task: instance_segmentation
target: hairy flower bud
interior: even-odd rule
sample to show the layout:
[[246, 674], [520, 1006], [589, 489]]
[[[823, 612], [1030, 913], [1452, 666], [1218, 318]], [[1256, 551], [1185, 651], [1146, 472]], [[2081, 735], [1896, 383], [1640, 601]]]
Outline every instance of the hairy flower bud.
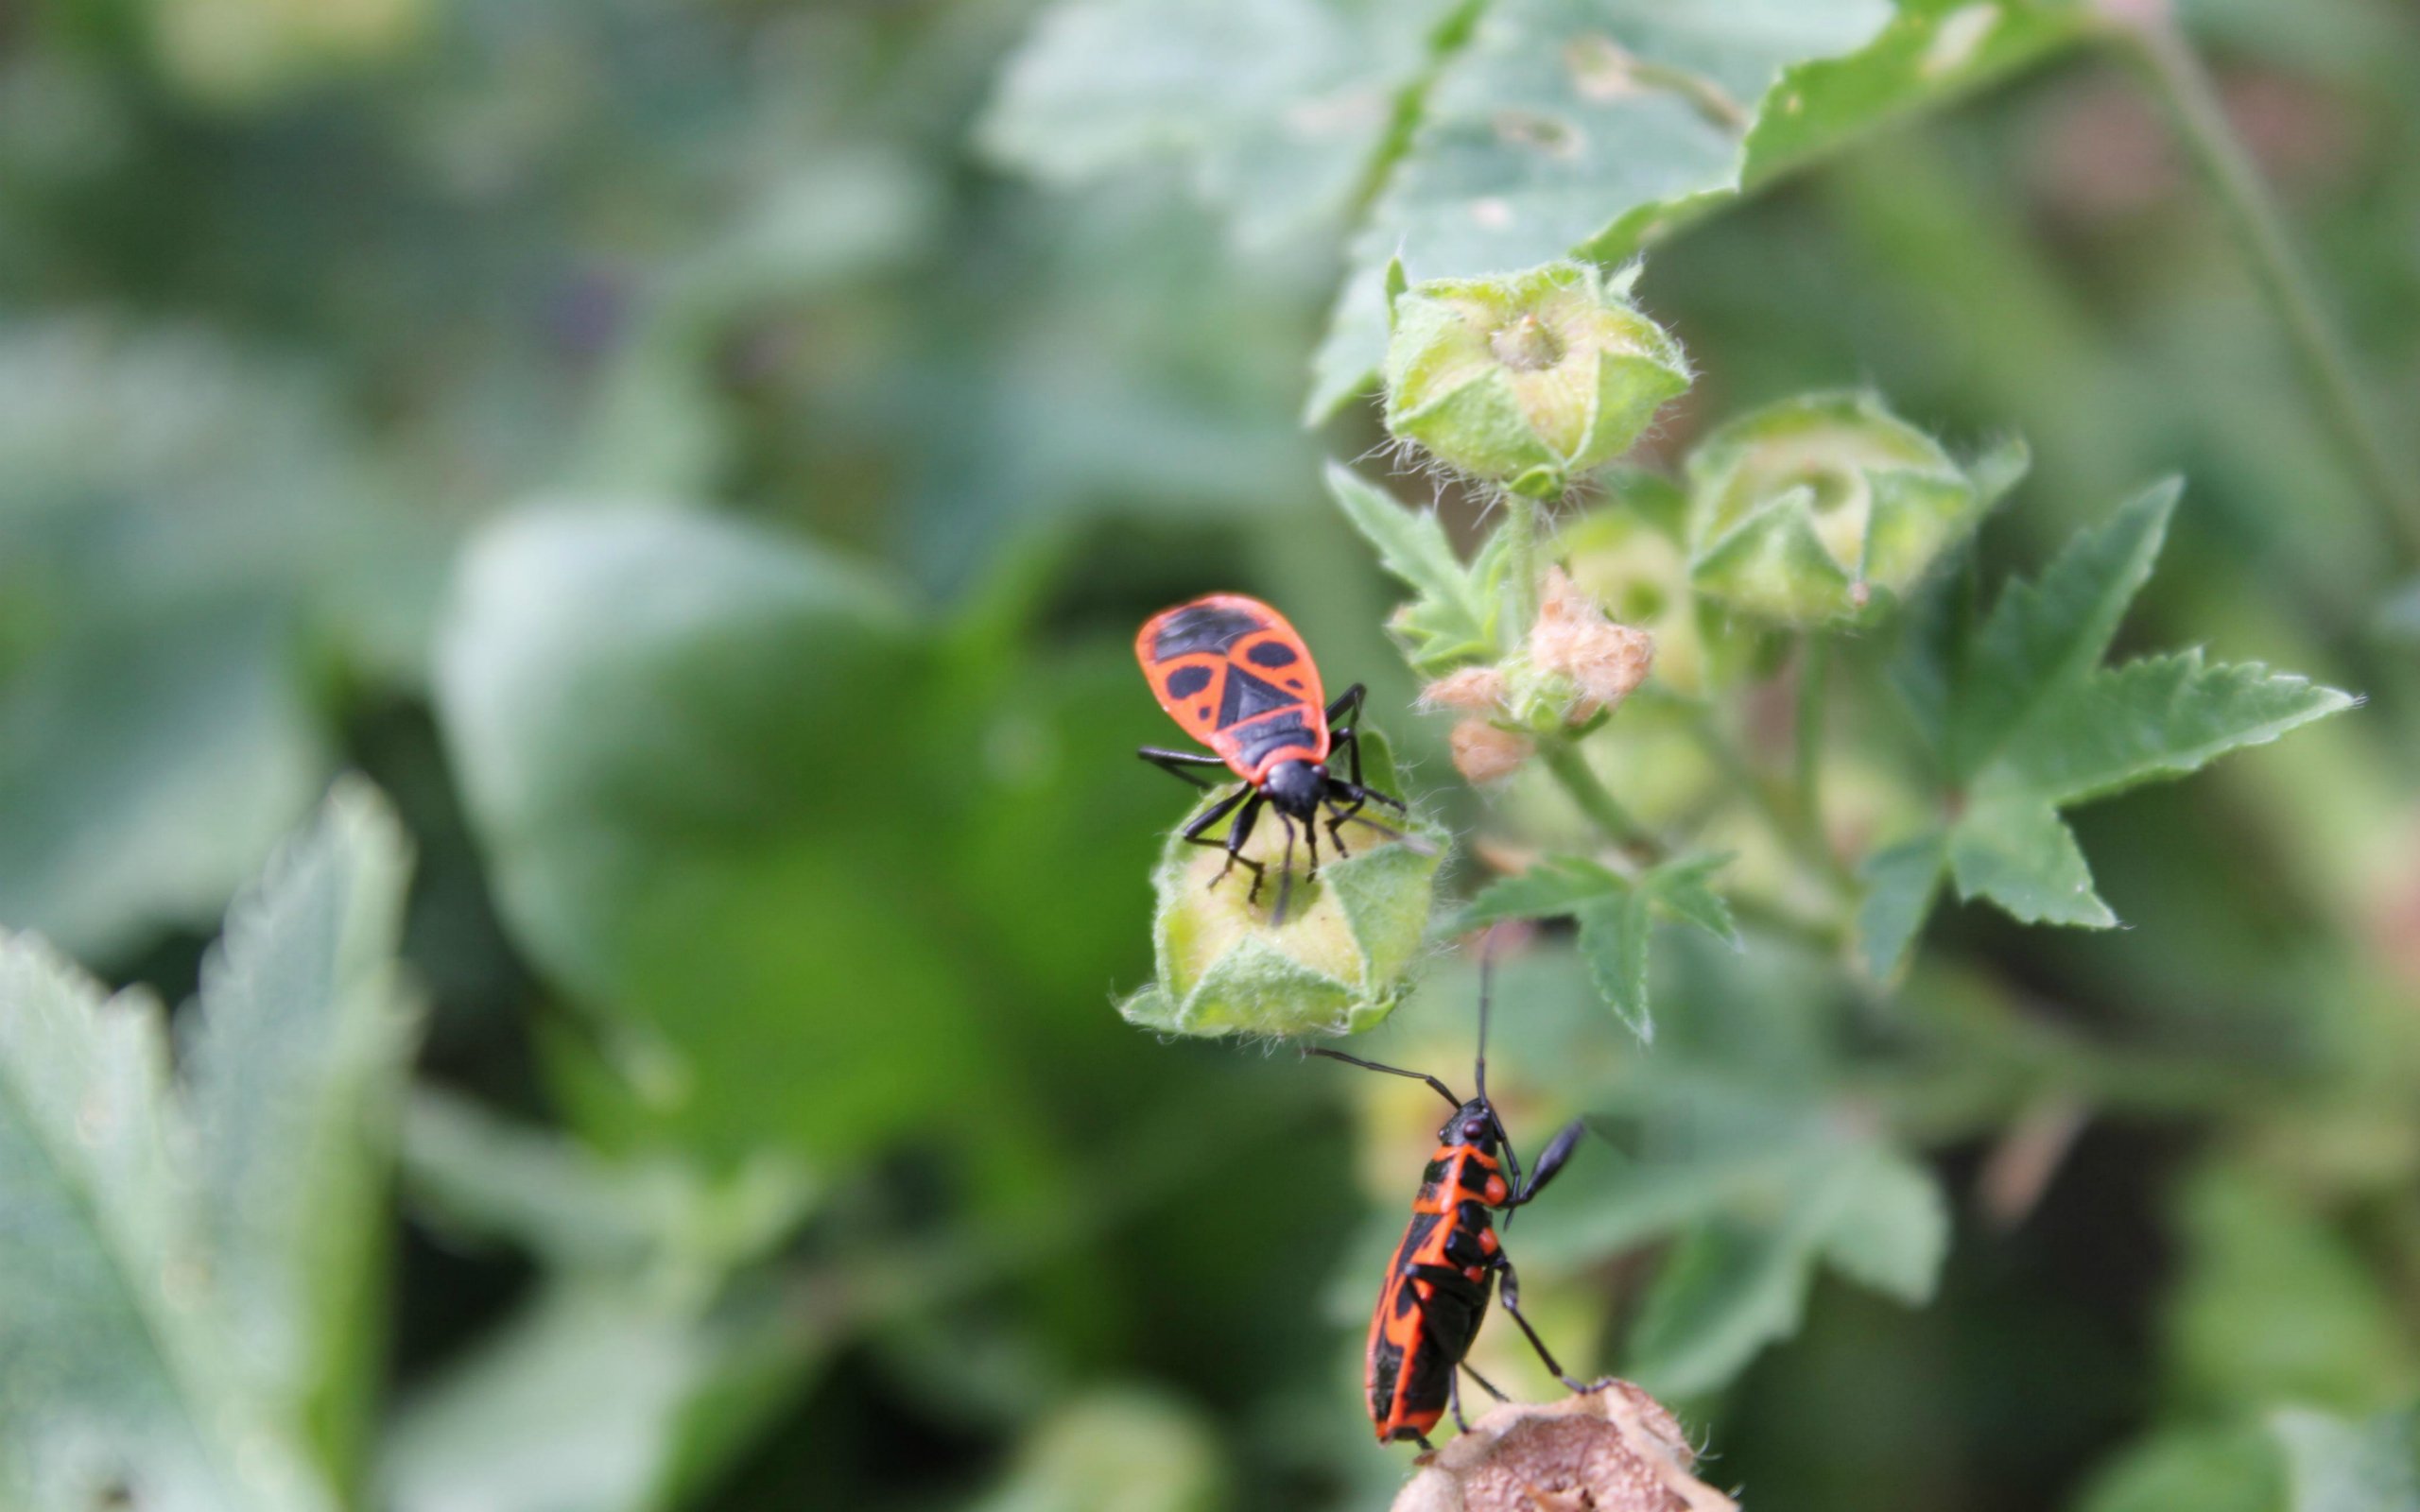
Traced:
[[1646, 679], [1654, 659], [1655, 641], [1648, 632], [1613, 622], [1594, 597], [1577, 588], [1562, 569], [1550, 568], [1544, 582], [1538, 614], [1527, 643], [1528, 661], [1539, 673], [1567, 680], [1575, 692], [1564, 717], [1576, 723], [1616, 705]]
[[1511, 1403], [1497, 1407], [1426, 1461], [1393, 1503], [1393, 1512], [1734, 1512], [1736, 1503], [1691, 1474], [1694, 1453], [1673, 1417], [1636, 1384], [1614, 1380], [1550, 1404]]
[[[1284, 822], [1272, 812], [1262, 813], [1242, 855], [1266, 867], [1266, 879], [1253, 901], [1252, 872], [1240, 863], [1220, 880], [1228, 859], [1222, 850], [1190, 844], [1172, 832], [1154, 874], [1156, 981], [1120, 1005], [1127, 1020], [1150, 1030], [1196, 1036], [1347, 1034], [1380, 1022], [1409, 991], [1432, 909], [1435, 874], [1450, 841], [1443, 829], [1430, 822], [1374, 805], [1341, 827], [1350, 858], [1337, 857], [1323, 817], [1320, 822], [1321, 865], [1314, 880], [1299, 832], [1289, 858]], [[1399, 792], [1384, 739], [1366, 730], [1361, 736], [1364, 783], [1380, 791]]]
[[1561, 261], [1503, 278], [1427, 281], [1396, 296], [1392, 312], [1392, 330], [1386, 360], [1386, 424], [1392, 435], [1421, 446], [1454, 472], [1535, 496], [1558, 496], [1577, 476], [1619, 455], [1634, 442], [1662, 404], [1687, 389], [1690, 377], [1679, 344], [1623, 298], [1592, 264]]
[[2022, 472], [2022, 451], [2006, 447], [1964, 470], [1931, 438], [1893, 415], [1872, 394], [1834, 392], [1788, 400], [1734, 421], [1709, 436], [1689, 458], [1692, 580], [1698, 592], [1757, 619], [1798, 627], [1872, 618], [1910, 586], [1945, 550], [1973, 531], [1989, 504]]
[[1471, 717], [1459, 722], [1448, 735], [1453, 763], [1464, 778], [1477, 785], [1502, 780], [1518, 770], [1534, 751], [1534, 742], [1528, 736], [1501, 729], [1482, 717]]
[[1469, 713], [1490, 713], [1502, 709], [1507, 693], [1507, 681], [1500, 668], [1490, 665], [1463, 667], [1426, 685], [1418, 697], [1424, 707], [1453, 710]]

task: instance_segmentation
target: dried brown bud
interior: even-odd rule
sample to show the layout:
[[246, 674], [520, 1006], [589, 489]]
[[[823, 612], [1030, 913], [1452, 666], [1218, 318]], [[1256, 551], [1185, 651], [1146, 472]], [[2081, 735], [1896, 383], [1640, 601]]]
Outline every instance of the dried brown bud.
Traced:
[[1637, 1385], [1616, 1380], [1554, 1403], [1500, 1405], [1432, 1456], [1397, 1496], [1392, 1512], [1736, 1512], [1736, 1503], [1689, 1473], [1695, 1456], [1672, 1416]]
[[1527, 644], [1530, 662], [1542, 671], [1568, 678], [1580, 696], [1569, 715], [1576, 722], [1616, 705], [1646, 679], [1653, 662], [1654, 640], [1648, 632], [1613, 622], [1596, 601], [1574, 584], [1558, 567], [1547, 570], [1538, 614]]
[[1426, 707], [1450, 709], [1472, 713], [1488, 713], [1501, 709], [1508, 686], [1501, 669], [1488, 664], [1462, 668], [1428, 684], [1420, 694], [1420, 702]]
[[1459, 722], [1448, 736], [1452, 758], [1459, 771], [1470, 782], [1483, 784], [1508, 777], [1524, 765], [1534, 749], [1533, 742], [1525, 735], [1501, 730], [1482, 718], [1472, 717]]

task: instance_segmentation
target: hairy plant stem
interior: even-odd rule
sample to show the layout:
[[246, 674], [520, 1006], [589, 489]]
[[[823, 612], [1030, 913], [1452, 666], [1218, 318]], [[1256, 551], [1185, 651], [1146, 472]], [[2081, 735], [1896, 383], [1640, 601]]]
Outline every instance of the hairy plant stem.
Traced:
[[1764, 780], [1716, 720], [1712, 709], [1699, 709], [1688, 724], [1696, 741], [1730, 788], [1746, 799], [1761, 822], [1796, 862], [1837, 899], [1846, 899], [1854, 893], [1854, 871], [1831, 850], [1827, 841], [1801, 820], [1801, 811], [1777, 794], [1774, 785]]
[[1589, 765], [1578, 743], [1565, 735], [1541, 737], [1538, 751], [1551, 776], [1609, 841], [1642, 865], [1652, 865], [1666, 858], [1667, 849], [1611, 792]]
[[2384, 525], [2413, 559], [2420, 559], [2420, 488], [2394, 459], [2363, 399], [2351, 356], [2329, 318], [2253, 161], [2232, 130], [2206, 70], [2171, 15], [2157, 13], [2118, 28], [2171, 117], [2180, 142], [2209, 187], [2232, 238], [2280, 321], [2311, 386], [2324, 422], [2334, 435]]
[[1823, 816], [1821, 786], [1824, 730], [1831, 646], [1829, 637], [1819, 631], [1808, 631], [1802, 639], [1794, 718], [1793, 789], [1800, 828], [1828, 855], [1829, 846]]
[[1539, 600], [1540, 564], [1540, 539], [1543, 528], [1543, 511], [1538, 499], [1507, 490], [1503, 497], [1508, 516], [1502, 528], [1509, 532], [1504, 594], [1504, 623], [1500, 628], [1499, 642], [1508, 652], [1518, 648], [1537, 618]]

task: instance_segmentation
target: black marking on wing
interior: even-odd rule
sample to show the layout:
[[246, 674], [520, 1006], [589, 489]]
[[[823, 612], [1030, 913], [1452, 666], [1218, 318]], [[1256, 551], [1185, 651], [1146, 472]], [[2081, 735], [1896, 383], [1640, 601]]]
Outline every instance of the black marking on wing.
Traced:
[[1294, 664], [1299, 657], [1292, 646], [1281, 640], [1268, 640], [1252, 646], [1245, 654], [1245, 659], [1253, 665], [1267, 669], [1279, 669]]
[[1289, 746], [1316, 747], [1317, 743], [1313, 730], [1306, 721], [1297, 717], [1272, 717], [1239, 733], [1237, 737], [1237, 755], [1247, 766], [1256, 766], [1268, 752]]
[[1236, 640], [1269, 627], [1250, 614], [1218, 606], [1197, 604], [1181, 609], [1170, 616], [1153, 638], [1153, 657], [1157, 662], [1194, 652], [1225, 652]]
[[1222, 730], [1262, 715], [1297, 706], [1302, 702], [1300, 697], [1235, 665], [1228, 668], [1216, 729]]
[[1188, 698], [1207, 688], [1213, 679], [1211, 668], [1196, 664], [1179, 668], [1168, 677], [1166, 686], [1169, 696], [1179, 699]]
[[1382, 1341], [1375, 1347], [1371, 1363], [1369, 1389], [1373, 1417], [1383, 1420], [1392, 1411], [1396, 1382], [1401, 1372], [1402, 1350], [1391, 1342]]

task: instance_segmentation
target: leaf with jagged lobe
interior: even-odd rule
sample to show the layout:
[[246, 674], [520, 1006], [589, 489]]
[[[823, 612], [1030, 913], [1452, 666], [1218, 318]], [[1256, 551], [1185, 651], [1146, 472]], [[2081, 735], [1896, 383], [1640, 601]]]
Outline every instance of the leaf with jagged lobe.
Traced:
[[406, 850], [384, 805], [365, 787], [346, 786], [321, 817], [236, 904], [227, 941], [205, 975], [189, 1096], [172, 1083], [159, 1005], [137, 993], [108, 999], [98, 986], [29, 937], [0, 940], [0, 1504], [39, 1508], [109, 1505], [113, 1497], [164, 1512], [329, 1512], [366, 1416], [371, 1356], [364, 1320], [380, 1314], [374, 1292], [389, 1117], [411, 1040], [389, 984]]
[[1662, 919], [1692, 925], [1737, 948], [1739, 937], [1728, 902], [1711, 885], [1711, 876], [1730, 860], [1728, 853], [1678, 857], [1631, 878], [1582, 857], [1547, 857], [1525, 873], [1498, 881], [1482, 890], [1460, 921], [1465, 929], [1505, 919], [1571, 916], [1578, 924], [1580, 949], [1601, 996], [1643, 1043], [1651, 1042], [1655, 1034], [1649, 995], [1649, 954], [1655, 922]]
[[2198, 650], [2102, 666], [2128, 607], [2152, 573], [2182, 486], [2172, 479], [2155, 486], [2070, 541], [2037, 578], [2013, 582], [1971, 630], [1939, 627], [1955, 648], [1911, 644], [1902, 686], [1921, 691], [1913, 705], [1943, 762], [1943, 814], [1935, 827], [1875, 851], [1861, 870], [1867, 887], [1858, 921], [1865, 963], [1876, 977], [1888, 976], [1905, 957], [1945, 880], [1963, 900], [1985, 899], [2023, 922], [2108, 927], [2118, 919], [2095, 890], [2089, 867], [2060, 810], [2143, 783], [2183, 776], [2237, 748], [2268, 743], [2297, 727], [2355, 706], [2353, 695], [2255, 664], [2209, 664]]

